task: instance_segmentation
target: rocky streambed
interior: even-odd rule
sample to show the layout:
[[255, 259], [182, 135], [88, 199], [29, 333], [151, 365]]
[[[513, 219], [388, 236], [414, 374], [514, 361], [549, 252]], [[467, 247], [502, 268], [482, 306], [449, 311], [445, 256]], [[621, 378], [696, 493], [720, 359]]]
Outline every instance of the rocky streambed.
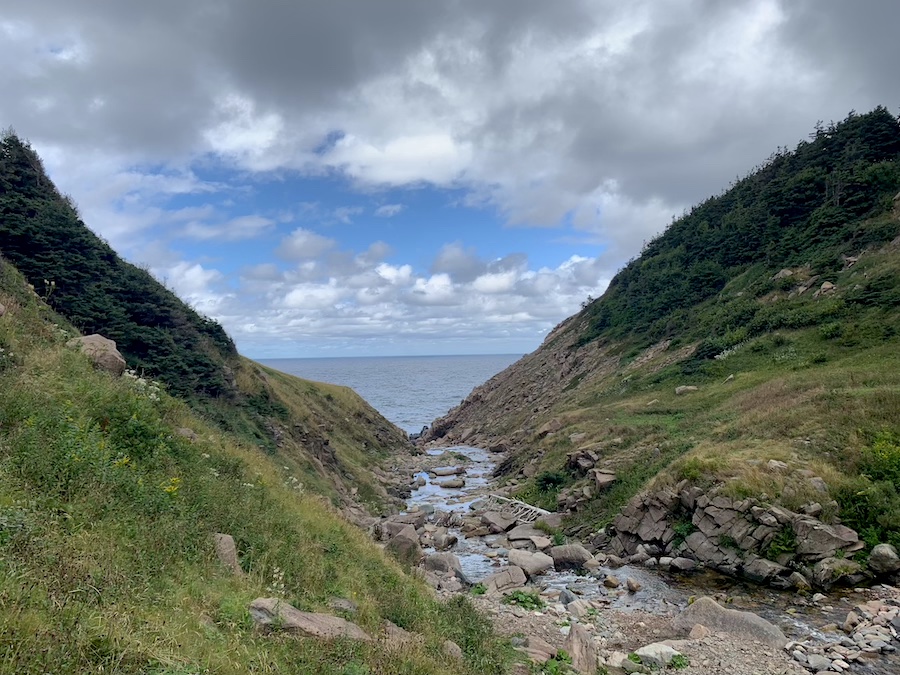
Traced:
[[[655, 656], [646, 656], [643, 666], [625, 655], [649, 646], [655, 655], [658, 643], [685, 658], [674, 662], [687, 673], [865, 673], [884, 675], [900, 673], [897, 633], [900, 628], [900, 592], [891, 586], [823, 593], [778, 591], [711, 572], [687, 558], [667, 560], [665, 567], [628, 564], [621, 558], [561, 537], [558, 514], [543, 515], [534, 523], [524, 522], [498, 506], [503, 500], [485, 501], [488, 495], [506, 496], [490, 482], [497, 456], [481, 448], [460, 446], [451, 448], [430, 448], [406, 467], [414, 482], [407, 510], [380, 523], [375, 532], [397, 556], [419, 566], [426, 581], [440, 594], [466, 593], [494, 619], [498, 629], [510, 635], [528, 657], [542, 663], [564, 648], [584, 673], [590, 671], [592, 660], [612, 672], [638, 672], [654, 663]], [[709, 596], [716, 612], [738, 611], [730, 625], [727, 616], [703, 616], [699, 621], [684, 620], [694, 598]], [[778, 631], [763, 650], [741, 622], [757, 619]]]

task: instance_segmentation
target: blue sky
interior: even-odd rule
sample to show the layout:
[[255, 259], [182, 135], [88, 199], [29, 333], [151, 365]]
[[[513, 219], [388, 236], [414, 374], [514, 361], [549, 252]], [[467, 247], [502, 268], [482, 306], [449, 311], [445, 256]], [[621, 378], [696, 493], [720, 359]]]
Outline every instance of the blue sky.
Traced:
[[742, 0], [734, 3], [579, 0], [413, 3], [397, 0], [268, 1], [208, 0], [123, 3], [116, 0], [37, 0], [6, 5], [0, 23], [0, 121], [32, 141], [60, 189], [73, 197], [85, 222], [131, 261], [146, 267], [196, 308], [222, 322], [245, 355], [277, 357], [528, 352], [588, 297], [600, 295], [617, 269], [683, 210], [726, 186], [781, 146], [794, 146], [819, 120], [840, 119], [849, 111], [900, 105], [899, 51], [891, 29], [900, 20], [900, 6], [889, 1]]

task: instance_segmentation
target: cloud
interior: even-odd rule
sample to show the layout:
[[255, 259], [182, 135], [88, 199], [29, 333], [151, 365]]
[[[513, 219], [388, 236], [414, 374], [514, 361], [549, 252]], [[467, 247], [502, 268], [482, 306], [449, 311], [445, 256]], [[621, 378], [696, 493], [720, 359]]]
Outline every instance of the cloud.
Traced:
[[362, 213], [364, 209], [361, 207], [340, 207], [334, 210], [334, 216], [340, 223], [349, 224], [352, 222], [352, 218]]
[[230, 219], [226, 222], [218, 224], [210, 224], [197, 220], [190, 221], [183, 230], [182, 236], [202, 241], [207, 240], [236, 241], [252, 239], [274, 227], [275, 223], [272, 219], [257, 215], [247, 215]]
[[336, 244], [335, 240], [323, 236], [303, 228], [297, 228], [287, 237], [281, 243], [277, 251], [279, 256], [288, 260], [313, 260], [334, 248]]
[[388, 204], [380, 206], [376, 209], [375, 214], [378, 217], [389, 218], [400, 214], [405, 208], [403, 204]]

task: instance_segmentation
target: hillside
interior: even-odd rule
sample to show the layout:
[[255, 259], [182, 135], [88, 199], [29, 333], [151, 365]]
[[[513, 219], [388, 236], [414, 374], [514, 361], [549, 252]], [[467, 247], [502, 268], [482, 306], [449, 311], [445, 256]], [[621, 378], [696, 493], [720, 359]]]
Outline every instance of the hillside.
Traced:
[[[94, 368], [84, 355], [65, 346], [74, 329], [37, 296], [13, 266], [0, 258], [0, 673], [150, 673], [157, 675], [296, 672], [330, 674], [500, 673], [507, 653], [463, 596], [441, 604], [421, 581], [409, 576], [307, 484], [299, 465], [241, 442], [200, 417], [183, 401], [157, 388], [151, 380], [114, 376]], [[302, 610], [345, 616], [376, 640], [372, 642], [304, 638], [256, 627], [248, 607], [256, 597], [277, 597]], [[372, 413], [349, 390], [308, 384], [265, 370], [275, 396], [309, 395], [327, 399], [308, 415], [367, 415]], [[212, 533], [227, 533], [235, 538], [240, 575], [217, 560]], [[385, 620], [422, 636], [414, 642], [390, 642], [381, 637]], [[455, 662], [443, 649], [450, 638], [464, 650], [465, 664]], [[329, 439], [351, 432], [329, 416]]]
[[82, 334], [98, 333], [115, 341], [130, 369], [163, 385], [167, 392], [188, 402], [203, 419], [249, 444], [277, 456], [301, 477], [307, 486], [361, 515], [361, 510], [378, 512], [391, 508], [394, 501], [371, 471], [372, 466], [409, 445], [405, 435], [348, 389], [302, 381], [261, 366], [241, 357], [223, 327], [193, 310], [144, 270], [123, 260], [81, 221], [71, 199], [60, 194], [45, 173], [41, 160], [31, 147], [11, 132], [0, 139], [0, 254], [15, 266], [45, 303]]
[[[900, 124], [885, 108], [817, 128], [808, 141], [775, 154], [762, 166], [678, 219], [615, 276], [604, 295], [555, 328], [540, 348], [474, 391], [459, 407], [435, 422], [424, 440], [447, 444], [462, 439], [506, 452], [498, 474], [516, 485], [519, 498], [568, 513], [567, 531], [587, 538], [614, 521], [627, 504], [632, 511], [647, 507], [635, 494], [685, 495], [705, 494], [818, 513], [825, 522], [853, 527], [864, 541], [859, 561], [879, 542], [900, 543], [900, 175]], [[662, 511], [677, 543], [697, 528], [685, 506]], [[768, 556], [783, 553], [769, 543]], [[670, 546], [651, 537], [644, 543]]]

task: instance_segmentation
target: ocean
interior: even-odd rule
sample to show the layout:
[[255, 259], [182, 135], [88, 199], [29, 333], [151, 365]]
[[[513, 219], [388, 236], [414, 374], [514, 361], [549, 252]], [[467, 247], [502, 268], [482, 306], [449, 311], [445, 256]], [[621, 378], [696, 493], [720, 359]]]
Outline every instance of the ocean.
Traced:
[[259, 362], [277, 370], [306, 379], [348, 386], [353, 389], [390, 421], [410, 433], [417, 432], [461, 402], [472, 390], [519, 359], [523, 355], [497, 355], [374, 357], [275, 359], [264, 359]]

